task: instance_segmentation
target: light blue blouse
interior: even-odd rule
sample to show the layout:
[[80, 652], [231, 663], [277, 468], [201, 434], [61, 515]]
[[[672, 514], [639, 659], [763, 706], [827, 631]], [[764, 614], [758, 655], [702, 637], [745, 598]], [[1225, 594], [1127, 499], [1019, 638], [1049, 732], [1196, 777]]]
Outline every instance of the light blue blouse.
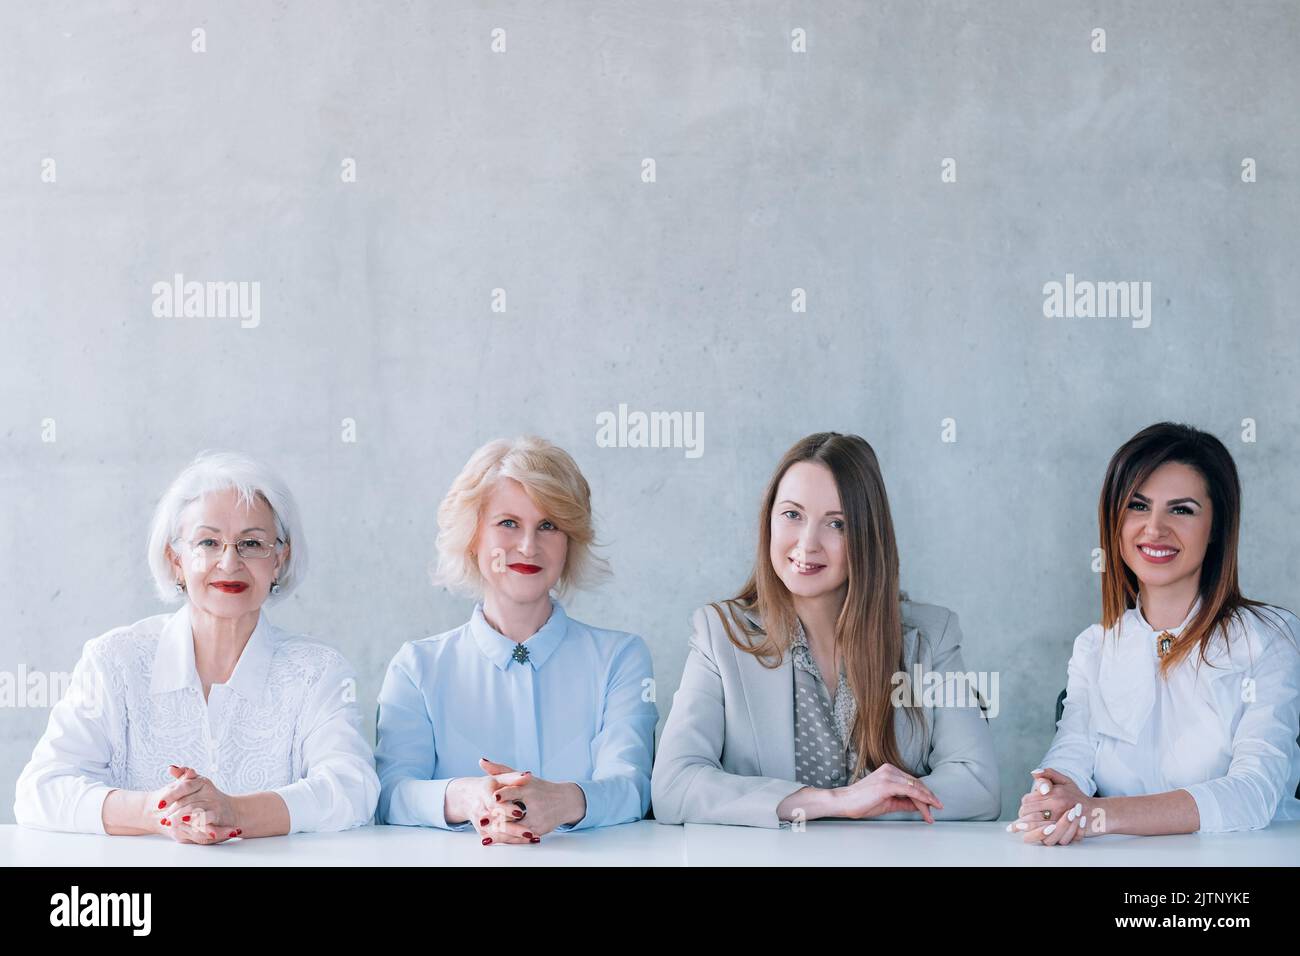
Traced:
[[650, 652], [640, 636], [595, 628], [568, 617], [560, 603], [553, 601], [552, 615], [541, 629], [519, 645], [496, 630], [485, 619], [480, 602], [467, 624], [442, 634], [406, 643], [391, 661], [379, 697], [376, 762], [381, 785], [378, 814], [380, 823], [466, 829], [471, 823], [449, 824], [444, 817], [445, 788], [452, 778], [484, 775], [477, 762], [481, 756], [554, 782], [575, 782], [585, 793], [587, 810], [581, 821], [562, 830], [610, 825], [643, 818], [649, 805], [654, 732], [657, 720]]

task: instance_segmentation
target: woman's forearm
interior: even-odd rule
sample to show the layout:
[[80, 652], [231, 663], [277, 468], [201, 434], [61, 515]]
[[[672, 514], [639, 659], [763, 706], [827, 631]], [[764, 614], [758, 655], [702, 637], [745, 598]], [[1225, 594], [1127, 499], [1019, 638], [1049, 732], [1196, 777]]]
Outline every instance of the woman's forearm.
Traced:
[[145, 804], [149, 795], [147, 792], [116, 789], [109, 792], [104, 801], [101, 812], [102, 819], [106, 833], [113, 835], [138, 835], [159, 832], [159, 828], [153, 824]]
[[1088, 834], [1115, 833], [1139, 835], [1161, 835], [1197, 832], [1200, 828], [1200, 816], [1195, 800], [1186, 790], [1179, 789], [1163, 793], [1139, 796], [1099, 798], [1092, 803], [1104, 811], [1102, 818], [1089, 820]]
[[817, 819], [831, 814], [834, 803], [834, 791], [807, 786], [794, 792], [781, 801], [777, 809], [778, 820], [791, 821], [796, 819], [807, 820]]
[[454, 825], [463, 823], [468, 821], [471, 810], [469, 798], [465, 791], [465, 784], [461, 781], [467, 781], [469, 778], [453, 778], [447, 783], [444, 793], [443, 817], [448, 824]]
[[569, 782], [560, 785], [563, 789], [562, 793], [561, 816], [563, 821], [562, 825], [576, 825], [584, 819], [588, 811], [586, 796], [582, 788], [576, 783]]
[[236, 826], [240, 828], [242, 837], [246, 838], [284, 835], [289, 833], [291, 821], [288, 807], [283, 798], [270, 791], [229, 797], [235, 807], [237, 820]]

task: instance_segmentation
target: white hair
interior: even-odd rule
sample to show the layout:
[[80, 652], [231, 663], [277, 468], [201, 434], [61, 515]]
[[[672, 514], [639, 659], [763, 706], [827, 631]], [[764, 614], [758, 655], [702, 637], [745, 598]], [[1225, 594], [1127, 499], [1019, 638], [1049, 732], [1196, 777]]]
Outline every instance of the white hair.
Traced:
[[291, 548], [278, 576], [279, 593], [267, 599], [273, 601], [287, 597], [305, 576], [307, 568], [307, 550], [296, 502], [287, 485], [275, 472], [259, 462], [239, 453], [218, 451], [202, 451], [174, 480], [157, 504], [151, 522], [148, 546], [148, 561], [159, 597], [166, 602], [179, 603], [184, 595], [176, 590], [173, 566], [166, 555], [167, 548], [180, 532], [180, 516], [186, 507], [205, 494], [235, 489], [243, 505], [251, 507], [258, 496], [264, 499], [272, 510], [275, 520], [277, 537]]

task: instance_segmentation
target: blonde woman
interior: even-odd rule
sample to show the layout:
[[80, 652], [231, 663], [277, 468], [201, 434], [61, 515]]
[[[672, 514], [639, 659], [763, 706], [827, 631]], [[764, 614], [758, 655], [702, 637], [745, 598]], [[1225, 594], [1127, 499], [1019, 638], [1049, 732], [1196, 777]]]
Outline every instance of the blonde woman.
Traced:
[[648, 808], [656, 708], [653, 702], [651, 657], [643, 639], [633, 634], [593, 627], [569, 617], [556, 596], [595, 579], [605, 568], [592, 551], [594, 535], [589, 486], [571, 456], [542, 438], [492, 441], [473, 454], [439, 507], [437, 582], [479, 598], [469, 621], [450, 631], [405, 644], [391, 661], [379, 698], [377, 761], [382, 788], [378, 815], [383, 823], [463, 830], [472, 826], [484, 845], [535, 844], [550, 831], [603, 826], [641, 819]]
[[[657, 821], [778, 827], [784, 821], [834, 818], [995, 819], [999, 813], [1000, 789], [992, 736], [973, 690], [955, 685], [965, 674], [957, 616], [945, 608], [900, 600], [898, 557], [885, 487], [873, 449], [861, 437], [830, 432], [810, 435], [789, 449], [769, 482], [761, 507], [758, 552], [753, 575], [735, 598], [697, 610], [685, 671], [663, 731], [653, 776], [653, 801]], [[943, 699], [894, 693], [916, 668], [944, 677]]]
[[110, 631], [86, 643], [69, 691], [51, 712], [48, 727], [17, 783], [14, 813], [18, 823], [36, 828], [122, 835], [162, 833], [179, 842], [205, 844], [302, 831], [336, 831], [369, 823], [380, 788], [354, 699], [355, 673], [337, 650], [273, 625], [263, 607], [290, 594], [306, 573], [307, 546], [294, 498], [285, 483], [265, 466], [237, 453], [200, 454], [174, 481], [155, 509], [147, 551], [159, 597], [181, 607]]

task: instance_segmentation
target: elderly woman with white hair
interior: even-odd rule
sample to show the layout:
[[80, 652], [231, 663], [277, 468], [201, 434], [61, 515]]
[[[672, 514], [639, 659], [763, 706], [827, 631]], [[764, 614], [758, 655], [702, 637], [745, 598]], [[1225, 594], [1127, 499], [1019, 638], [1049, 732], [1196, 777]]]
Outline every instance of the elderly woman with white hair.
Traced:
[[17, 782], [14, 812], [18, 824], [45, 829], [128, 835], [163, 833], [180, 842], [203, 844], [301, 831], [341, 830], [369, 822], [378, 798], [378, 780], [355, 703], [355, 677], [346, 660], [332, 648], [274, 626], [263, 611], [264, 603], [287, 596], [305, 575], [307, 552], [294, 499], [282, 480], [255, 461], [231, 452], [202, 454], [178, 476], [156, 507], [148, 545], [149, 561], [160, 597], [183, 604], [179, 610], [114, 629], [86, 643], [67, 693], [52, 710], [46, 731]]
[[379, 697], [377, 763], [382, 787], [378, 815], [382, 823], [463, 830], [472, 825], [484, 844], [537, 844], [546, 833], [640, 820], [648, 808], [656, 721], [651, 658], [644, 641], [634, 634], [597, 628], [572, 619], [551, 593], [582, 585], [605, 567], [590, 551], [594, 537], [589, 486], [572, 457], [551, 443], [532, 437], [486, 444], [471, 457], [438, 509], [438, 581], [480, 597], [468, 622], [447, 632], [405, 644], [391, 662]]

